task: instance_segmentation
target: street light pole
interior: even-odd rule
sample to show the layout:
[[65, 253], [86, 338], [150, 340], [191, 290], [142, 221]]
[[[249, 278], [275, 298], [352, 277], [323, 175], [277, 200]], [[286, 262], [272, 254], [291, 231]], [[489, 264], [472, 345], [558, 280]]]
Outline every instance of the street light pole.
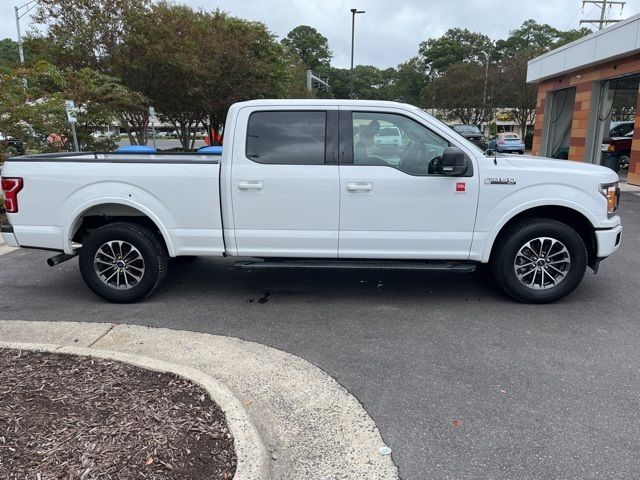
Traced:
[[[31, 0], [26, 3], [20, 6], [14, 6], [15, 16], [16, 21], [17, 35], [20, 62], [23, 66], [25, 62], [24, 55], [22, 38], [20, 26], [20, 19], [32, 10], [37, 4], [38, 0]], [[23, 13], [20, 13], [20, 10], [27, 8]]]
[[21, 32], [20, 27], [20, 19], [19, 10], [17, 6], [14, 6], [16, 23], [17, 33], [18, 45], [19, 55], [19, 59], [21, 64], [24, 65], [24, 56], [22, 40]]
[[483, 110], [483, 118], [486, 117], [486, 107], [487, 85], [488, 81], [489, 59], [489, 54], [484, 51], [480, 51], [485, 57], [486, 60], [485, 77], [483, 92], [482, 108]]
[[[30, 11], [37, 5], [38, 0], [31, 0], [26, 3], [20, 6], [14, 6], [15, 16], [16, 21], [17, 35], [19, 55], [20, 64], [24, 66], [25, 60], [24, 55], [23, 44], [20, 26], [20, 19], [24, 16]], [[25, 90], [27, 87], [27, 80], [24, 76], [22, 80]], [[23, 13], [20, 13], [20, 10], [27, 8]]]
[[350, 98], [354, 97], [353, 96], [353, 75], [354, 53], [354, 39], [355, 17], [356, 14], [362, 14], [366, 11], [360, 11], [354, 8], [350, 10], [352, 14], [352, 21], [351, 44], [351, 55], [350, 78]]

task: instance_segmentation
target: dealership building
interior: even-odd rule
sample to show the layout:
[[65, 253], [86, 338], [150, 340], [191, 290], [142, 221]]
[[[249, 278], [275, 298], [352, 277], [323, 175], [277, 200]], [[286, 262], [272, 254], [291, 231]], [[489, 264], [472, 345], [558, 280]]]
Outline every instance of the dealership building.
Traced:
[[640, 69], [640, 15], [636, 15], [529, 61], [527, 76], [527, 81], [538, 85], [536, 113], [532, 154], [600, 164], [620, 169], [624, 176], [628, 164], [628, 180], [630, 184], [640, 185], [640, 118], [636, 115], [639, 107]]

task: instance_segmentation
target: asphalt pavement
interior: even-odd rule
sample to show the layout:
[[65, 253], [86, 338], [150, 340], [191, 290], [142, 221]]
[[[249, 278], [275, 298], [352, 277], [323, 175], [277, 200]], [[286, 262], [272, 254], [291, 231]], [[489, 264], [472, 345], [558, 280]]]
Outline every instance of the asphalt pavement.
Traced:
[[485, 272], [462, 274], [416, 272], [292, 271], [235, 271], [231, 259], [172, 260], [168, 277], [157, 295], [138, 305], [112, 305], [99, 300], [83, 285], [75, 259], [52, 269], [44, 263], [50, 253], [22, 249], [0, 256], [0, 319], [109, 322], [147, 325], [233, 336], [272, 346], [308, 360], [326, 371], [358, 398], [376, 422], [403, 479], [532, 479], [636, 479], [640, 470], [640, 222], [640, 196], [624, 192], [620, 209], [624, 225], [623, 244], [617, 253], [602, 264], [597, 277], [589, 270], [582, 284], [572, 295], [552, 305], [521, 305], [505, 297], [492, 284]]

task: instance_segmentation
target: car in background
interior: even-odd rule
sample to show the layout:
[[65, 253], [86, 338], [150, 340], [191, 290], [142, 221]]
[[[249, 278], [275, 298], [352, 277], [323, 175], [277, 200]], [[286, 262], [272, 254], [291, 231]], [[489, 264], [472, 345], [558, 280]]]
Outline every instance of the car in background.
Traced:
[[525, 144], [521, 137], [517, 134], [509, 132], [500, 133], [488, 142], [487, 147], [488, 150], [500, 152], [518, 152], [519, 154], [523, 154], [525, 150]]
[[382, 127], [379, 131], [374, 138], [374, 146], [381, 148], [398, 148], [398, 149], [402, 147], [402, 137], [400, 132], [398, 128], [394, 126], [390, 126], [388, 127]]
[[629, 166], [631, 149], [634, 132], [633, 128], [623, 136], [611, 136], [603, 140], [602, 149], [602, 165], [608, 166], [616, 171], [628, 168]]
[[16, 150], [16, 155], [25, 155], [25, 150], [23, 141], [10, 136], [5, 136], [0, 133], [0, 145], [5, 148], [12, 148]]
[[621, 121], [617, 122], [611, 122], [610, 126], [609, 137], [622, 137], [626, 136], [629, 132], [633, 132], [634, 128], [634, 121]]
[[485, 148], [486, 144], [486, 140], [479, 128], [475, 125], [457, 124], [451, 126], [452, 129], [465, 138], [481, 148]]

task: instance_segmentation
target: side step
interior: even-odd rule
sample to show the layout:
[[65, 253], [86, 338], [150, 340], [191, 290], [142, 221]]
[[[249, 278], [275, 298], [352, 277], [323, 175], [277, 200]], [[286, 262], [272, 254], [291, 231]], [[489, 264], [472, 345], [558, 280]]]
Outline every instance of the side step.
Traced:
[[411, 261], [386, 261], [374, 260], [370, 261], [360, 260], [329, 260], [287, 259], [285, 260], [258, 260], [238, 261], [234, 264], [235, 268], [246, 269], [300, 268], [317, 269], [361, 269], [384, 270], [413, 270], [446, 271], [465, 273], [470, 273], [476, 270], [477, 264], [466, 262]]

